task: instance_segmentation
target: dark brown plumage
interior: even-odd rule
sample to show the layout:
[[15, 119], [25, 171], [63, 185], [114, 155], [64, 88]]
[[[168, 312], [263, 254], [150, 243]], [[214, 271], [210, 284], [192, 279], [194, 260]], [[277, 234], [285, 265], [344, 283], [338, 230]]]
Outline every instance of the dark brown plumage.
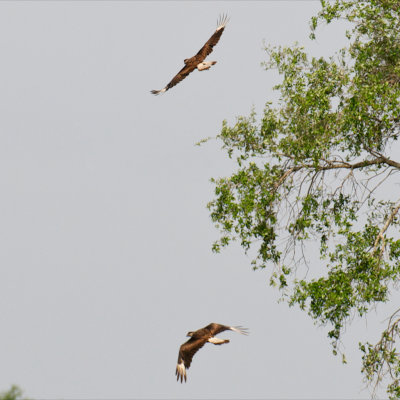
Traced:
[[222, 15], [219, 19], [217, 23], [217, 28], [215, 32], [195, 56], [184, 60], [185, 65], [167, 85], [167, 86], [160, 90], [153, 90], [150, 92], [156, 95], [164, 92], [168, 90], [177, 84], [197, 68], [200, 71], [204, 70], [208, 70], [212, 65], [216, 64], [216, 61], [212, 61], [204, 62], [205, 58], [212, 52], [213, 48], [218, 42], [223, 32], [228, 21], [227, 15]]
[[208, 342], [218, 345], [229, 343], [229, 339], [223, 339], [215, 338], [214, 336], [226, 330], [231, 330], [242, 334], [247, 335], [247, 329], [239, 326], [233, 327], [223, 325], [214, 323], [212, 323], [203, 328], [193, 332], [188, 332], [187, 336], [191, 337], [188, 341], [181, 345], [178, 356], [178, 360], [176, 368], [176, 372], [177, 380], [182, 382], [187, 379], [186, 370], [190, 367], [194, 354]]

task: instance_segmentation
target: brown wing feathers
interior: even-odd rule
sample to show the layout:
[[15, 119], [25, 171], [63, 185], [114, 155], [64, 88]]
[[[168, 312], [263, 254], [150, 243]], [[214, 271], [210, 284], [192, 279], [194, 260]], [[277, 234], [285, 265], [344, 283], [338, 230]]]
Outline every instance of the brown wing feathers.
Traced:
[[202, 329], [208, 329], [210, 332], [212, 336], [214, 336], [222, 332], [227, 330], [231, 330], [241, 334], [248, 335], [247, 329], [240, 326], [238, 326], [232, 327], [214, 323], [212, 323]]
[[160, 90], [153, 90], [150, 92], [156, 95], [157, 95], [161, 92], [163, 92], [171, 88], [177, 84], [193, 71], [196, 69], [196, 64], [186, 64], [178, 73], [167, 85], [164, 89]]
[[217, 22], [217, 28], [213, 35], [210, 38], [205, 44], [199, 51], [199, 52], [196, 54], [202, 58], [198, 61], [201, 62], [213, 51], [213, 47], [218, 43], [227, 23], [229, 19], [228, 19], [227, 15], [222, 15]]
[[195, 69], [199, 63], [203, 62], [206, 57], [212, 52], [213, 48], [218, 42], [223, 32], [228, 21], [227, 15], [222, 15], [219, 19], [217, 24], [217, 28], [215, 32], [205, 44], [199, 51], [196, 55], [189, 59], [185, 60], [185, 65], [178, 73], [163, 89], [159, 90], [151, 90], [151, 93], [157, 95], [168, 90], [184, 79], [188, 75]]
[[179, 378], [182, 383], [183, 378], [186, 382], [186, 371], [181, 372], [181, 368], [179, 368], [179, 364], [183, 363], [185, 369], [188, 369], [190, 366], [194, 355], [198, 350], [202, 348], [207, 341], [209, 337], [203, 338], [192, 338], [188, 340], [188, 341], [181, 345], [178, 356], [178, 359], [176, 371], [177, 381]]
[[224, 325], [213, 323], [212, 323], [207, 326], [204, 328], [209, 330], [212, 336], [216, 335], [226, 330], [230, 330], [230, 327]]

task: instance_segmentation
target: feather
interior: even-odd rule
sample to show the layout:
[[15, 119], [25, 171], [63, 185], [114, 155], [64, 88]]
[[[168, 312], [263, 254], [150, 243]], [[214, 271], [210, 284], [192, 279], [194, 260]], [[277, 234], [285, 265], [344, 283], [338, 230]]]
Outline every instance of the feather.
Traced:
[[221, 15], [217, 23], [217, 28], [215, 32], [214, 33], [199, 51], [197, 55], [201, 57], [201, 61], [202, 61], [213, 51], [213, 47], [218, 43], [227, 23], [229, 20], [227, 16], [228, 15]]

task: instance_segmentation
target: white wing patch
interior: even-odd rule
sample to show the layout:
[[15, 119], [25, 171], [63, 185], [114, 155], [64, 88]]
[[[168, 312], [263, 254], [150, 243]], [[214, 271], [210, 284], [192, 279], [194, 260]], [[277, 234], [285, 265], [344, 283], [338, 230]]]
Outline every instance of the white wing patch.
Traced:
[[236, 332], [244, 335], [248, 335], [247, 329], [240, 326], [235, 326], [237, 327], [230, 327], [229, 329]]
[[183, 378], [184, 379], [186, 383], [186, 380], [187, 378], [185, 364], [184, 366], [183, 360], [181, 363], [177, 364], [176, 370], [177, 380], [182, 382]]
[[166, 87], [161, 90], [156, 91], [158, 90], [151, 90], [151, 93], [155, 95], [157, 95], [161, 93], [164, 93], [167, 89], [167, 87]]
[[217, 22], [217, 26], [216, 31], [220, 30], [220, 29], [224, 28], [229, 21], [229, 19], [227, 15], [221, 15], [218, 20]]

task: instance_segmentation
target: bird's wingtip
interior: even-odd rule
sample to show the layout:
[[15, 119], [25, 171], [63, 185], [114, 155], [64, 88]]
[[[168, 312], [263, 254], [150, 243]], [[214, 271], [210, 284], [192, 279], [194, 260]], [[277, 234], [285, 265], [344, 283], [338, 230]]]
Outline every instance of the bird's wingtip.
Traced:
[[183, 362], [179, 362], [181, 363], [177, 364], [176, 371], [177, 381], [181, 380], [180, 381], [182, 384], [184, 379], [185, 383], [187, 379], [186, 370], [185, 366]]
[[221, 14], [218, 19], [217, 22], [217, 30], [224, 28], [229, 21], [230, 19], [227, 14]]
[[151, 93], [155, 95], [159, 95], [160, 93], [164, 93], [167, 89], [168, 88], [164, 88], [160, 90], [151, 90]]
[[248, 329], [241, 326], [237, 326], [233, 327], [230, 327], [230, 329], [238, 333], [245, 335], [249, 335]]

